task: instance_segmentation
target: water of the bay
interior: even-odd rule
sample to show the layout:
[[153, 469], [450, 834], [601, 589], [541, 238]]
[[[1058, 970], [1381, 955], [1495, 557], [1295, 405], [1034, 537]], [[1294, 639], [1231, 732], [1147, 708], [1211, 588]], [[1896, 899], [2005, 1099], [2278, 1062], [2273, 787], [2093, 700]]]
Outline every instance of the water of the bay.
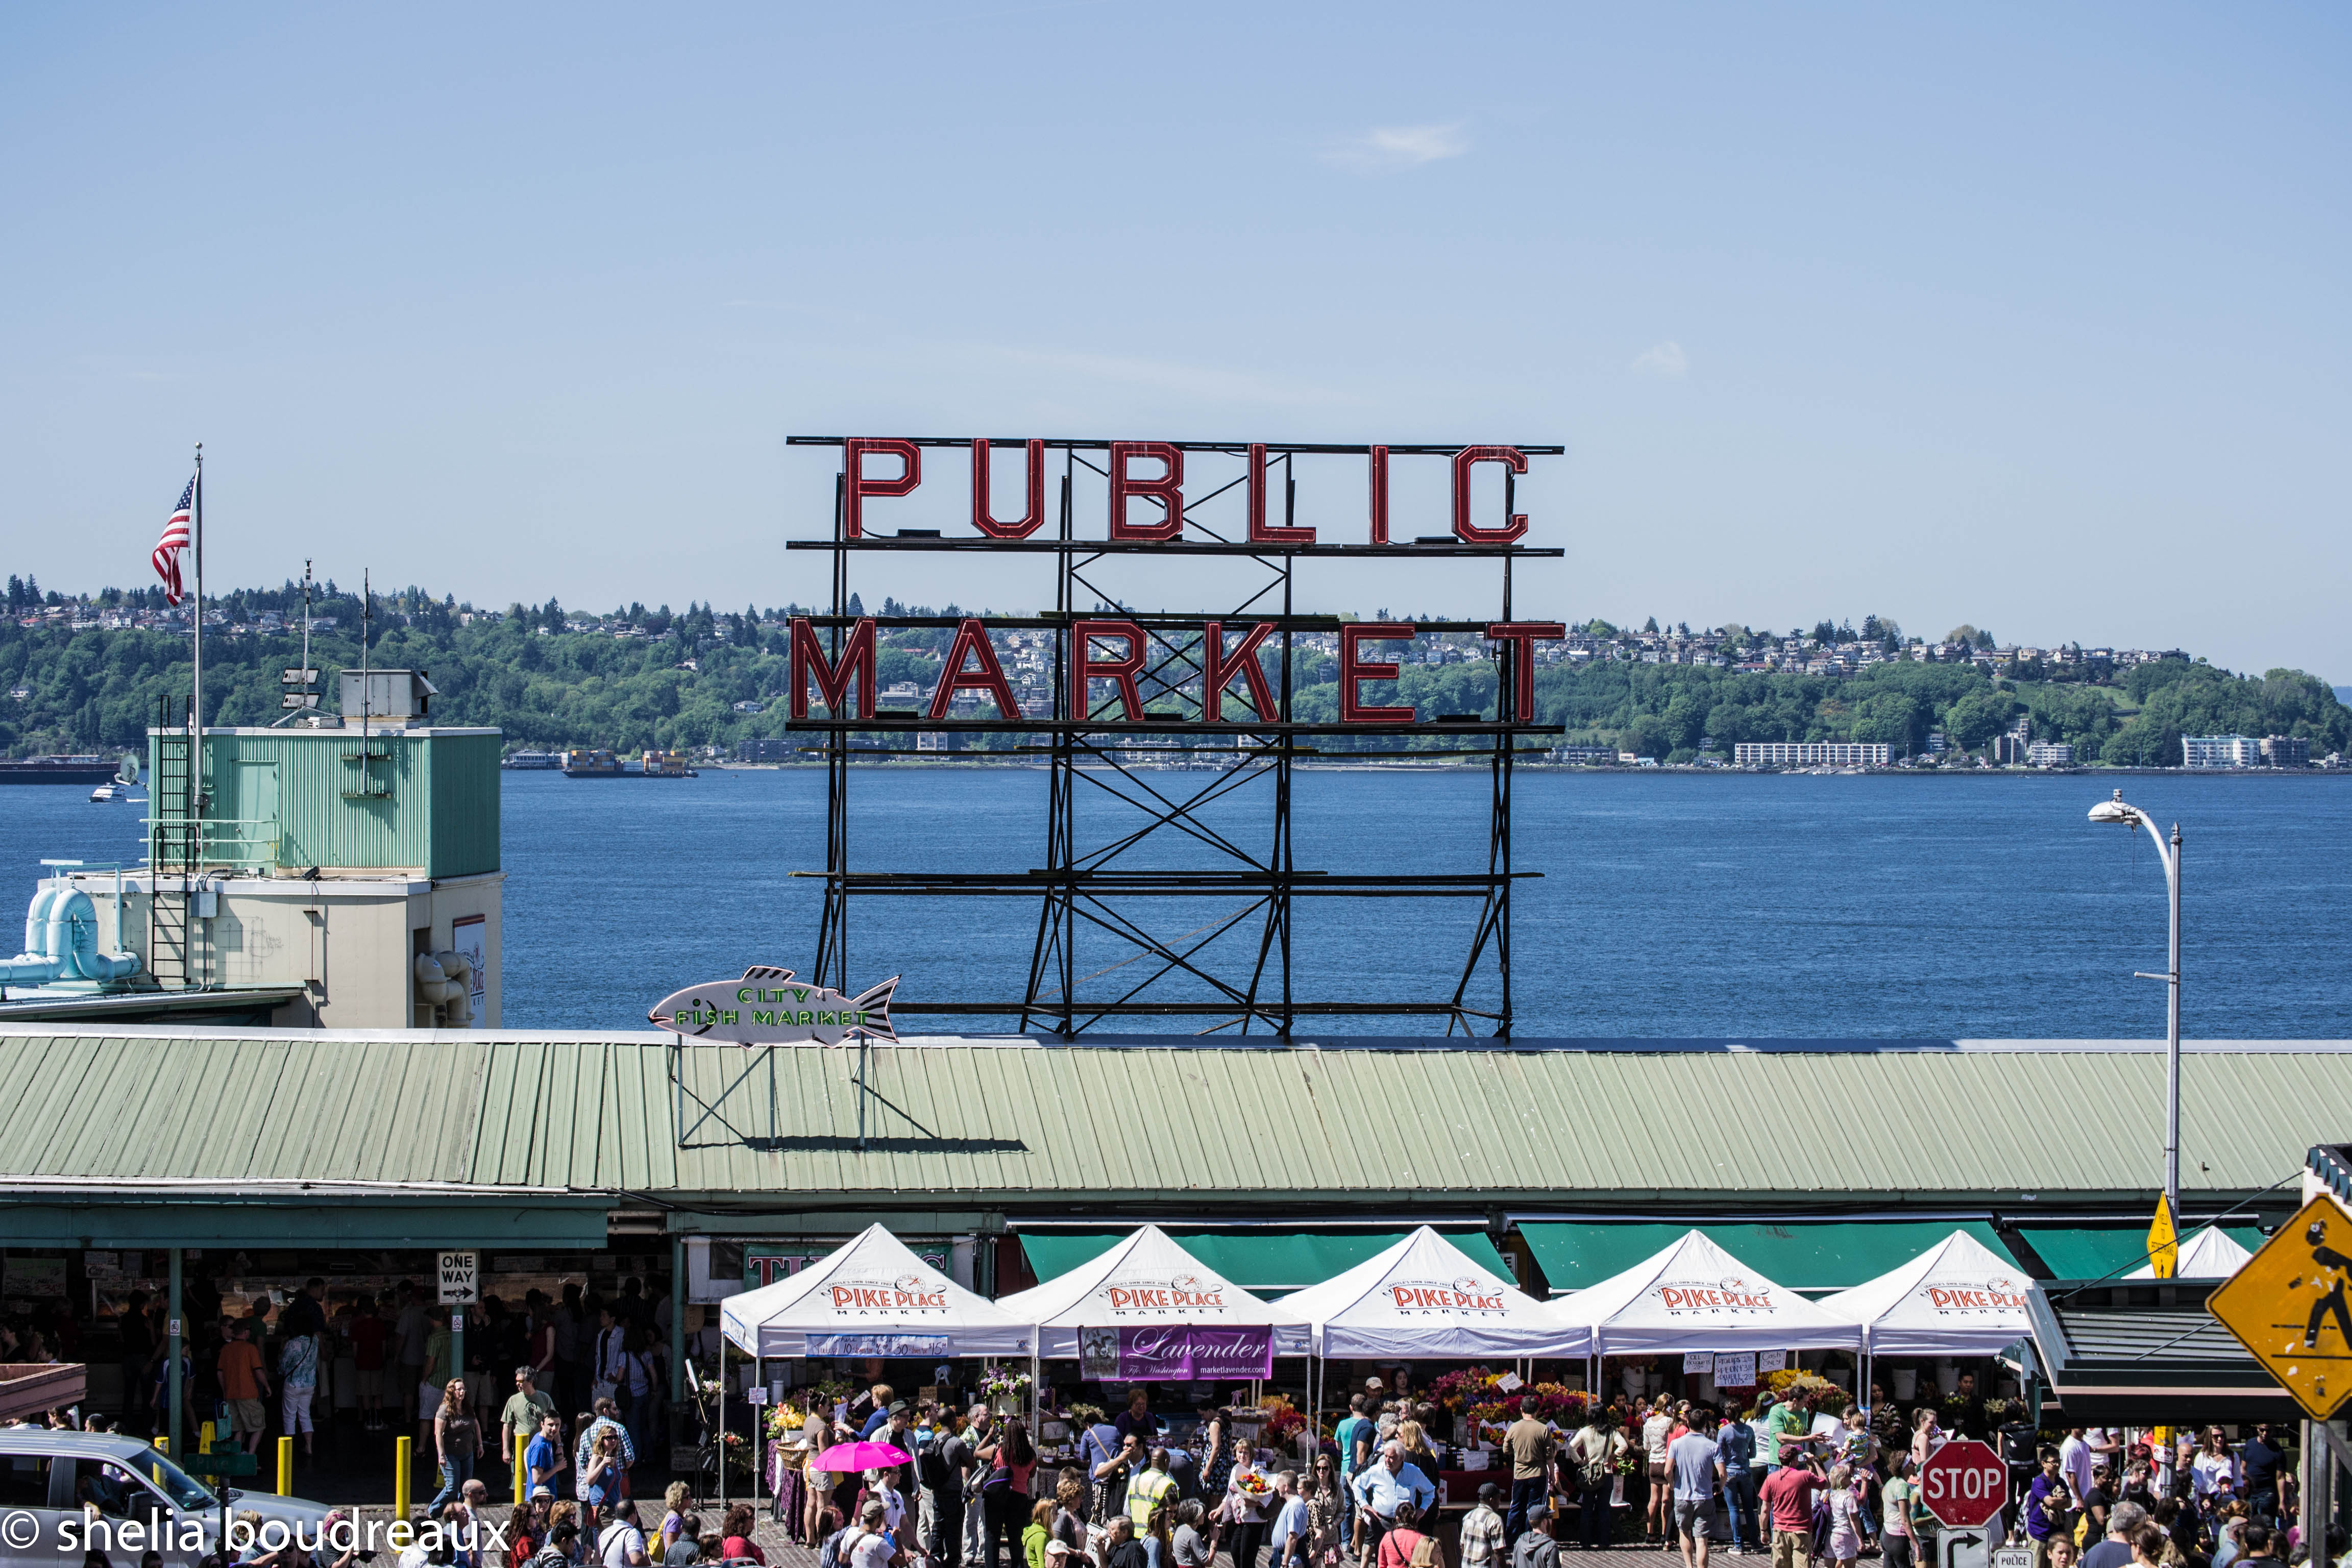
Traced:
[[[2146, 837], [2084, 820], [2108, 784], [2087, 776], [1929, 777], [1561, 773], [1529, 769], [1517, 781], [1517, 868], [1544, 873], [1516, 891], [1513, 1002], [1519, 1034], [1595, 1037], [2145, 1037], [2162, 1032], [2162, 986], [2130, 975], [2164, 967], [2164, 879]], [[668, 989], [761, 962], [810, 970], [821, 884], [789, 874], [824, 863], [823, 775], [797, 770], [714, 772], [683, 782], [574, 782], [549, 773], [503, 774], [506, 1026], [628, 1028]], [[2352, 788], [2331, 777], [2134, 776], [2129, 796], [2187, 834], [2185, 1033], [2208, 1038], [2342, 1037], [2352, 1024], [2352, 985], [2342, 963], [2352, 931]], [[982, 870], [1043, 863], [1045, 773], [1028, 769], [902, 766], [854, 773], [851, 858], [858, 869]], [[1402, 874], [1483, 868], [1489, 813], [1485, 773], [1329, 770], [1297, 774], [1298, 868]], [[850, 939], [853, 983], [904, 973], [904, 1001], [1020, 996], [1038, 922], [1034, 898], [863, 900]], [[1475, 903], [1321, 898], [1297, 901], [1293, 988], [1302, 998], [1443, 998], [1471, 936]], [[41, 856], [137, 858], [135, 809], [88, 804], [77, 788], [0, 790], [0, 851], [27, 896]], [[1121, 904], [1186, 944], [1213, 935], [1203, 966], [1245, 976], [1263, 930], [1255, 917], [1216, 931], [1234, 906], [1189, 901], [1149, 910]], [[1087, 921], [1075, 968], [1090, 1000], [1118, 995], [1154, 966]], [[1215, 815], [1240, 848], [1265, 852], [1264, 785], [1249, 785]], [[1082, 788], [1081, 837], [1093, 843], [1140, 817]], [[1319, 1031], [1413, 1032], [1426, 1025], [1369, 1019], [1316, 1023]], [[1145, 774], [1171, 794], [1203, 788], [1204, 774]], [[1497, 994], [1489, 972], [1472, 985], [1472, 1004], [1492, 1008]], [[1197, 984], [1144, 994], [1206, 995]], [[1217, 863], [1196, 843], [1188, 864]]]
[[[1512, 959], [1516, 1033], [1543, 1037], [2156, 1037], [2163, 1033], [2163, 986], [2131, 973], [2164, 968], [2164, 879], [2147, 837], [2084, 820], [2115, 782], [2092, 776], [1853, 776], [1567, 773], [1528, 769], [1516, 783], [1516, 866], [1544, 874], [1517, 888]], [[825, 815], [821, 772], [713, 771], [692, 782], [585, 782], [537, 773], [503, 773], [504, 1026], [629, 1029], [668, 990], [763, 963], [811, 971], [822, 883], [791, 874], [824, 865]], [[2124, 779], [2127, 796], [2186, 835], [2184, 1033], [2194, 1038], [2352, 1036], [2352, 782], [2320, 776], [2139, 776]], [[853, 773], [852, 866], [873, 870], [1023, 869], [1044, 864], [1045, 773], [1023, 768], [898, 766]], [[1483, 772], [1301, 771], [1296, 779], [1298, 868], [1402, 874], [1485, 868], [1490, 784]], [[902, 1001], [1018, 998], [1026, 982], [1039, 905], [1027, 898], [861, 900], [849, 942], [853, 987], [903, 973]], [[1293, 987], [1302, 999], [1440, 999], [1452, 994], [1476, 904], [1316, 897], [1297, 900]], [[0, 862], [28, 898], [42, 857], [138, 859], [138, 808], [88, 804], [85, 787], [0, 788]], [[1200, 942], [1219, 974], [1248, 973], [1263, 921], [1214, 926], [1234, 905], [1186, 901], [1141, 913], [1165, 936]], [[1144, 978], [1151, 964], [1087, 922], [1075, 966], [1084, 997], [1105, 1000]], [[1268, 836], [1262, 784], [1250, 784], [1214, 815], [1238, 847], [1263, 856]], [[1081, 839], [1091, 844], [1141, 817], [1082, 785]], [[1430, 1025], [1391, 1018], [1315, 1022], [1318, 1032], [1424, 1033]], [[1203, 788], [1207, 774], [1145, 774], [1170, 794]], [[912, 1017], [914, 1029], [980, 1028], [1007, 1021]], [[1117, 1026], [1127, 1030], [1203, 1027], [1199, 1018]], [[1490, 975], [1471, 987], [1475, 1006], [1496, 1001]], [[1219, 863], [1195, 842], [1185, 864]]]

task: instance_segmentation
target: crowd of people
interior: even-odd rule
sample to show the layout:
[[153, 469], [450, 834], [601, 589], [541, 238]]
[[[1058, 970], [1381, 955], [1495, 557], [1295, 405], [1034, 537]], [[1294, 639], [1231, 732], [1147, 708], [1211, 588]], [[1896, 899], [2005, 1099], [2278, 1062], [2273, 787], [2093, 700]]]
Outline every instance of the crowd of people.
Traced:
[[[194, 1279], [185, 1297], [191, 1330], [173, 1367], [161, 1303], [134, 1289], [116, 1318], [123, 1397], [115, 1426], [137, 1436], [162, 1432], [176, 1374], [188, 1422], [224, 1421], [229, 1440], [255, 1452], [271, 1436], [295, 1437], [298, 1467], [316, 1459], [318, 1434], [340, 1408], [361, 1433], [413, 1434], [416, 1464], [437, 1479], [436, 1503], [446, 1505], [478, 1470], [510, 1480], [516, 1445], [549, 1436], [562, 1463], [544, 1467], [546, 1481], [618, 1498], [639, 1455], [654, 1453], [667, 1422], [671, 1305], [666, 1281], [626, 1278], [612, 1298], [567, 1283], [557, 1299], [531, 1289], [516, 1307], [489, 1295], [470, 1310], [461, 1336], [430, 1287], [406, 1281], [385, 1292], [335, 1290], [315, 1276], [283, 1297], [267, 1290], [230, 1300]], [[36, 1327], [1, 1331], [0, 1357], [47, 1361], [58, 1352]], [[55, 1417], [81, 1425], [79, 1412]], [[70, 1314], [49, 1331], [68, 1330]]]
[[[1715, 1553], [1770, 1555], [1774, 1568], [1844, 1568], [1869, 1555], [1894, 1568], [1931, 1568], [1939, 1529], [1916, 1482], [1921, 1467], [1952, 1436], [2000, 1438], [1965, 1374], [1956, 1400], [1916, 1406], [1907, 1420], [1880, 1389], [1867, 1408], [1802, 1386], [1728, 1407], [1671, 1399], [1597, 1405], [1573, 1432], [1524, 1415], [1503, 1434], [1498, 1467], [1454, 1532], [1437, 1529], [1438, 1460], [1430, 1438], [1431, 1406], [1382, 1394], [1375, 1379], [1308, 1458], [1275, 1458], [1208, 1410], [1184, 1442], [1173, 1443], [1139, 1387], [1124, 1411], [1077, 1433], [1076, 1463], [1046, 1470], [1019, 1418], [908, 1405], [875, 1387], [845, 1426], [814, 1418], [799, 1447], [811, 1457], [835, 1442], [876, 1435], [913, 1456], [904, 1468], [814, 1479], [792, 1500], [793, 1538], [828, 1548], [824, 1568], [1203, 1568], [1221, 1555], [1234, 1568], [1447, 1568], [1448, 1536], [1461, 1568], [1553, 1568], [1562, 1552], [1649, 1546], [1702, 1568]], [[2031, 1488], [2021, 1487], [1995, 1531], [2032, 1544], [2035, 1568], [2215, 1568], [2307, 1556], [2294, 1528], [2293, 1467], [2265, 1426], [2231, 1444], [2218, 1428], [2150, 1444], [2147, 1433], [2074, 1428], [2048, 1448]]]

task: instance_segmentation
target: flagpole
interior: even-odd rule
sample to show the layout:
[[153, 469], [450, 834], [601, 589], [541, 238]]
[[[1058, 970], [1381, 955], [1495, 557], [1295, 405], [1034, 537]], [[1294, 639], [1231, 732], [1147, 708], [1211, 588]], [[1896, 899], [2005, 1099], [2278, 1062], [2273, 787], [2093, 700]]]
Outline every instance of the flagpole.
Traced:
[[192, 518], [194, 561], [194, 670], [190, 710], [191, 739], [190, 816], [200, 821], [195, 828], [197, 858], [201, 861], [201, 819], [205, 799], [202, 710], [202, 627], [204, 609], [204, 542], [202, 485], [203, 449], [200, 442], [196, 445]]

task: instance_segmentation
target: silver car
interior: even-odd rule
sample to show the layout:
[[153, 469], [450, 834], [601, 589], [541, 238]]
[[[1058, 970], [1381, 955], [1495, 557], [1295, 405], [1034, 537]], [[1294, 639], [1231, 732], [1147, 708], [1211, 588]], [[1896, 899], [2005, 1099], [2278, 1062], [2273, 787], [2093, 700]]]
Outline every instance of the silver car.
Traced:
[[[159, 1551], [166, 1568], [191, 1568], [213, 1548], [220, 1522], [221, 1497], [144, 1441], [122, 1436], [31, 1427], [0, 1428], [0, 1568], [79, 1568], [89, 1550], [102, 1550], [111, 1563], [136, 1564], [146, 1550]], [[230, 1489], [227, 1501], [232, 1514], [248, 1511], [301, 1531], [312, 1539], [330, 1511], [326, 1504], [255, 1491]]]

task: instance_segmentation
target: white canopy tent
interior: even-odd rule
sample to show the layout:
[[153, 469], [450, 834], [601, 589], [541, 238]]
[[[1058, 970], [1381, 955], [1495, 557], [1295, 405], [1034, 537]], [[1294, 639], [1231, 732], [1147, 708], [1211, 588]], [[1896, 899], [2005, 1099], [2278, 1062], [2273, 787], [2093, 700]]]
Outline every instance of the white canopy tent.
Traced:
[[1655, 1256], [1608, 1279], [1545, 1305], [1565, 1324], [1591, 1333], [1590, 1354], [1599, 1357], [1708, 1351], [1730, 1352], [1861, 1347], [1861, 1329], [1753, 1271], [1695, 1228]]
[[1025, 1290], [998, 1299], [995, 1309], [1022, 1323], [1036, 1326], [1036, 1355], [1047, 1358], [1078, 1357], [1081, 1329], [1180, 1326], [1270, 1328], [1275, 1354], [1301, 1354], [1309, 1349], [1307, 1320], [1286, 1306], [1269, 1303], [1228, 1281], [1191, 1255], [1156, 1226], [1146, 1225], [1081, 1267]]
[[1537, 1301], [1486, 1268], [1426, 1225], [1387, 1249], [1329, 1280], [1281, 1298], [1277, 1305], [1307, 1320], [1317, 1355], [1370, 1360], [1391, 1358], [1582, 1357], [1590, 1347], [1590, 1331], [1565, 1322]]
[[1329, 1357], [1365, 1359], [1433, 1357], [1468, 1359], [1584, 1356], [1591, 1342], [1589, 1331], [1563, 1322], [1541, 1304], [1495, 1275], [1425, 1225], [1383, 1251], [1328, 1281], [1282, 1297], [1279, 1306], [1307, 1319], [1316, 1361], [1310, 1399], [1318, 1424], [1322, 1409], [1321, 1367]]
[[[2033, 1281], [2015, 1262], [1992, 1251], [1967, 1231], [1957, 1230], [1924, 1253], [1886, 1274], [1822, 1300], [1819, 1308], [1860, 1328], [1870, 1355], [1993, 1354], [2029, 1334], [2025, 1300]], [[1867, 1370], [1862, 1392], [1868, 1389]]]
[[[2176, 1277], [2183, 1279], [2224, 1279], [2233, 1276], [2252, 1254], [2217, 1226], [2208, 1226], [2200, 1228], [2179, 1244]], [[2146, 1264], [2124, 1277], [2127, 1279], [2155, 1279], [2154, 1265]]]
[[1034, 1331], [1025, 1320], [965, 1289], [926, 1263], [877, 1223], [839, 1249], [775, 1283], [730, 1297], [721, 1305], [721, 1329], [729, 1343], [755, 1357], [1032, 1355]]

